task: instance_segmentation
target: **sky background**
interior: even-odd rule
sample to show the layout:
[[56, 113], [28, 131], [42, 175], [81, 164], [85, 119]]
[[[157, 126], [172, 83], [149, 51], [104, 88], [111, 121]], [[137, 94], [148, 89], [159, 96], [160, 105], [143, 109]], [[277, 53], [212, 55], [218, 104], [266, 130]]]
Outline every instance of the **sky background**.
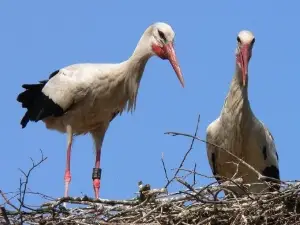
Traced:
[[[101, 198], [124, 199], [134, 197], [137, 190], [137, 182], [141, 180], [155, 188], [160, 188], [166, 183], [161, 163], [161, 155], [163, 151], [168, 171], [177, 167], [190, 144], [191, 139], [164, 135], [166, 131], [193, 133], [195, 128], [198, 114], [202, 114], [198, 135], [205, 139], [205, 131], [208, 125], [218, 117], [228, 91], [235, 67], [234, 53], [237, 33], [243, 29], [249, 29], [254, 33], [256, 40], [249, 69], [249, 96], [252, 108], [258, 118], [266, 124], [274, 136], [280, 160], [281, 179], [299, 179], [299, 147], [296, 143], [299, 138], [299, 108], [300, 84], [299, 67], [300, 49], [299, 12], [300, 2], [295, 0], [286, 2], [270, 0], [236, 1], [195, 1], [187, 3], [168, 0], [136, 1], [62, 1], [58, 0], [44, 1], [33, 0], [29, 1], [0, 1], [0, 51], [1, 67], [0, 112], [1, 124], [0, 189], [6, 192], [18, 190], [20, 174], [18, 167], [26, 171], [31, 165], [29, 157], [39, 160], [41, 149], [48, 158], [31, 176], [29, 187], [33, 190], [55, 197], [63, 196], [66, 152], [66, 135], [47, 130], [42, 122], [30, 124], [23, 130], [19, 123], [25, 111], [15, 99], [22, 90], [21, 85], [25, 83], [33, 83], [48, 78], [49, 74], [55, 70], [71, 64], [83, 62], [116, 63], [128, 59], [145, 29], [152, 23], [160, 21], [169, 23], [176, 33], [175, 44], [177, 55], [185, 80], [186, 88], [181, 87], [170, 64], [155, 57], [151, 58], [146, 67], [141, 83], [136, 111], [132, 114], [123, 114], [112, 122], [106, 135], [101, 158], [102, 175]], [[93, 196], [91, 173], [94, 165], [93, 143], [90, 135], [76, 137], [73, 147], [71, 164], [72, 180], [70, 187], [70, 196], [78, 196], [85, 194]], [[204, 143], [197, 142], [184, 167], [190, 170], [196, 162], [199, 173], [211, 175]], [[199, 185], [207, 183], [206, 179], [198, 179]], [[173, 184], [168, 191], [174, 191], [179, 187]]]

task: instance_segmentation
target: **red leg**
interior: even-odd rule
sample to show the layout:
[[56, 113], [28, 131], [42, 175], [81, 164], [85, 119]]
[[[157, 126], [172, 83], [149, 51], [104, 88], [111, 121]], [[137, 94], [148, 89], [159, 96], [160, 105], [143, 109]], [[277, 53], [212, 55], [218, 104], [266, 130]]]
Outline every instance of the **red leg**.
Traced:
[[68, 197], [69, 185], [71, 181], [70, 163], [71, 157], [72, 139], [72, 131], [70, 126], [67, 126], [67, 133], [68, 137], [67, 152], [66, 166], [64, 178], [65, 184], [65, 188], [64, 197]]
[[102, 124], [99, 128], [91, 132], [95, 144], [96, 156], [95, 162], [95, 166], [93, 169], [92, 177], [93, 181], [93, 187], [96, 199], [99, 198], [99, 194], [101, 183], [100, 184], [101, 176], [101, 170], [100, 166], [101, 156], [102, 143], [104, 139], [105, 133], [107, 129], [109, 124]]
[[99, 198], [100, 183], [101, 175], [100, 163], [101, 153], [101, 146], [100, 148], [96, 150], [96, 154], [95, 167], [93, 170], [93, 176], [92, 174], [93, 182], [93, 186], [96, 200], [98, 198]]

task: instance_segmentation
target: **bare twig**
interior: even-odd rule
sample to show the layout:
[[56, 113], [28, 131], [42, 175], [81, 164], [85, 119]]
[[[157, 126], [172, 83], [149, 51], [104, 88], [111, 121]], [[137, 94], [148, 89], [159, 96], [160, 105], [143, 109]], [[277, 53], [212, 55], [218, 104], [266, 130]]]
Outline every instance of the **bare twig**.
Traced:
[[265, 176], [263, 175], [259, 172], [252, 166], [247, 163], [228, 150], [220, 146], [213, 143], [211, 143], [200, 138], [196, 136], [184, 133], [176, 132], [166, 132], [164, 133], [173, 136], [183, 136], [193, 138], [194, 141], [195, 139], [204, 143], [209, 144], [219, 149], [224, 151], [228, 154], [233, 157], [242, 164], [247, 167], [251, 170], [258, 176], [258, 180], [268, 180], [276, 182], [283, 182], [279, 180], [274, 178]]
[[10, 225], [11, 224], [9, 220], [7, 215], [6, 210], [4, 207], [0, 207], [1, 214], [3, 217], [5, 221], [5, 223], [6, 225]]
[[19, 210], [16, 206], [12, 204], [2, 191], [0, 189], [0, 193], [6, 204], [7, 204], [16, 210]]
[[161, 161], [163, 166], [165, 177], [168, 183], [169, 182], [170, 182], [167, 172], [164, 160], [164, 153], [162, 153]]
[[[181, 162], [172, 179], [168, 181], [166, 185], [165, 186], [166, 189], [172, 181], [176, 179], [177, 176], [185, 161], [188, 155], [191, 151], [193, 149], [194, 141], [196, 138], [193, 138], [189, 148], [187, 152], [185, 154]], [[198, 116], [197, 123], [194, 135], [194, 137], [196, 137], [198, 131], [200, 120], [200, 113]]]
[[27, 208], [24, 203], [25, 198], [28, 184], [30, 175], [32, 174], [30, 173], [48, 158], [46, 156], [45, 158], [41, 149], [40, 151], [41, 155], [41, 159], [36, 163], [35, 164], [34, 160], [30, 157], [32, 164], [31, 168], [30, 168], [26, 174], [23, 170], [19, 169], [25, 178], [25, 181], [22, 181], [22, 179], [20, 179], [19, 194], [19, 202], [20, 202], [18, 210], [20, 213], [20, 223], [22, 224], [24, 223], [23, 218], [23, 213], [22, 209], [23, 207]]
[[[40, 149], [41, 157], [41, 159], [36, 163], [35, 164], [34, 160], [30, 157], [32, 164], [32, 166], [26, 174], [23, 170], [19, 169], [21, 171], [25, 178], [25, 180], [23, 183], [21, 179], [20, 182], [20, 192], [23, 192], [21, 193], [20, 194], [20, 204], [19, 211], [24, 206], [24, 202], [26, 194], [28, 182], [29, 182], [29, 178], [31, 174], [31, 172], [47, 159], [47, 157], [44, 157], [43, 153]], [[24, 188], [22, 190], [22, 188], [24, 184]]]
[[196, 184], [196, 169], [197, 165], [195, 162], [194, 167], [192, 172], [193, 176], [193, 182], [192, 186], [195, 186]]

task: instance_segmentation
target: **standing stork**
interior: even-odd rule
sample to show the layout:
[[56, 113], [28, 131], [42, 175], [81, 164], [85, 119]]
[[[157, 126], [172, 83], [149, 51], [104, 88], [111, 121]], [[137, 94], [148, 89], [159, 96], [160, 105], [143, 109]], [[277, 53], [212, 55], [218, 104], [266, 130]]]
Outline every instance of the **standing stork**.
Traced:
[[101, 147], [107, 130], [111, 121], [117, 114], [121, 114], [124, 111], [132, 112], [135, 110], [138, 91], [143, 72], [147, 62], [154, 54], [163, 59], [168, 59], [176, 73], [183, 88], [184, 86], [184, 80], [178, 63], [173, 45], [175, 34], [171, 26], [165, 23], [159, 22], [148, 27], [143, 34], [138, 43], [133, 53], [129, 59], [118, 64], [94, 64], [90, 63], [76, 64], [71, 65], [58, 70], [52, 73], [48, 80], [41, 81], [37, 84], [25, 84], [21, 86], [26, 90], [18, 95], [17, 99], [27, 111], [21, 121], [22, 128], [26, 127], [27, 124], [30, 120], [36, 122], [42, 120], [48, 129], [55, 130], [63, 133], [67, 133], [67, 156], [65, 174], [64, 176], [65, 186], [64, 196], [68, 196], [69, 185], [71, 181], [70, 161], [73, 136], [90, 133], [94, 141], [96, 153], [95, 168], [93, 168], [92, 176], [95, 198], [99, 198], [101, 171], [100, 165]]
[[[250, 184], [249, 191], [256, 193], [262, 191], [267, 188], [266, 184], [259, 184], [257, 174], [244, 165], [240, 164], [237, 171], [238, 161], [234, 158], [224, 151], [208, 143], [212, 143], [229, 151], [253, 167], [263, 175], [280, 180], [278, 160], [278, 155], [275, 146], [274, 140], [269, 130], [260, 120], [256, 118], [251, 108], [248, 97], [248, 66], [252, 53], [252, 49], [255, 41], [255, 37], [250, 31], [244, 30], [239, 33], [237, 37], [236, 60], [236, 70], [230, 86], [230, 89], [221, 112], [220, 116], [207, 127], [207, 153], [210, 166], [214, 175], [219, 176], [218, 181], [221, 182], [220, 177], [231, 178], [235, 175], [243, 178], [243, 182]], [[242, 194], [241, 190], [235, 190], [235, 192]]]

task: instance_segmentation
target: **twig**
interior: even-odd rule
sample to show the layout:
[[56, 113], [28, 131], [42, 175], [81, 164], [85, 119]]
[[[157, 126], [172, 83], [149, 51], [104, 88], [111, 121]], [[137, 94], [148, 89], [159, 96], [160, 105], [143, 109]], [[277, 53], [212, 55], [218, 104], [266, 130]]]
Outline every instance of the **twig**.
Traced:
[[120, 204], [125, 205], [130, 205], [132, 206], [140, 204], [138, 203], [140, 202], [136, 199], [128, 200], [116, 200], [100, 199], [95, 199], [85, 196], [83, 197], [65, 197], [59, 198], [53, 201], [52, 201], [42, 204], [42, 206], [49, 206], [56, 207], [60, 205], [65, 202], [69, 203], [82, 204], [97, 204], [97, 203], [110, 205], [112, 206]]
[[0, 193], [2, 197], [6, 203], [7, 204], [13, 208], [18, 211], [19, 210], [16, 206], [12, 204], [2, 191], [0, 189]]
[[195, 162], [193, 170], [193, 182], [192, 186], [195, 186], [196, 184], [196, 169], [197, 165]]
[[199, 137], [192, 135], [184, 133], [176, 132], [165, 132], [165, 134], [173, 136], [183, 136], [193, 138], [194, 141], [195, 139], [204, 143], [209, 144], [224, 151], [233, 157], [245, 166], [247, 167], [255, 173], [257, 174], [258, 178], [258, 180], [270, 180], [276, 182], [283, 182], [279, 180], [274, 178], [265, 176], [260, 173], [253, 167], [247, 163], [243, 160], [238, 157], [234, 154], [232, 153], [228, 150], [220, 146], [209, 142], [199, 138]]
[[161, 161], [163, 166], [165, 177], [168, 183], [169, 182], [170, 182], [167, 172], [164, 160], [164, 153], [162, 153]]
[[152, 214], [154, 212], [165, 205], [170, 204], [166, 202], [164, 203], [163, 203], [159, 205], [146, 214], [142, 217], [134, 221], [133, 224], [134, 224], [146, 218]]
[[0, 207], [1, 213], [6, 223], [6, 225], [10, 225], [11, 224], [9, 220], [7, 215], [6, 210], [4, 207]]
[[[188, 150], [185, 154], [181, 162], [172, 179], [168, 181], [166, 185], [165, 186], [166, 189], [172, 181], [176, 179], [177, 176], [185, 161], [188, 155], [191, 151], [193, 149], [194, 141], [196, 138], [193, 138], [191, 144], [190, 143], [190, 148]], [[197, 123], [194, 135], [194, 137], [196, 137], [198, 131], [200, 120], [200, 113], [198, 116]]]
[[[42, 150], [40, 150], [41, 156], [41, 158], [39, 162], [37, 163], [35, 163], [33, 159], [30, 157], [32, 164], [32, 166], [26, 174], [23, 170], [19, 169], [25, 177], [25, 182], [20, 181], [20, 192], [22, 191], [22, 193], [20, 193], [20, 198], [21, 198], [20, 203], [19, 211], [24, 206], [24, 202], [27, 189], [28, 181], [29, 183], [29, 178], [31, 174], [31, 172], [47, 159], [47, 157], [44, 157]], [[23, 184], [24, 186], [23, 191], [22, 188]]]
[[210, 216], [212, 217], [209, 217], [199, 222], [197, 225], [208, 224], [208, 222], [210, 222], [213, 218], [214, 220], [214, 216]]
[[20, 218], [21, 222], [19, 223], [23, 224], [23, 213], [21, 209], [25, 206], [24, 203], [25, 198], [28, 184], [30, 175], [32, 174], [30, 173], [48, 158], [46, 157], [44, 157], [42, 150], [40, 150], [41, 156], [41, 158], [39, 162], [37, 163], [35, 163], [33, 159], [30, 157], [32, 164], [32, 166], [26, 174], [23, 170], [19, 169], [24, 176], [25, 177], [25, 181], [23, 182], [20, 178], [19, 196], [20, 197], [19, 200], [20, 203], [18, 211], [20, 212]]

